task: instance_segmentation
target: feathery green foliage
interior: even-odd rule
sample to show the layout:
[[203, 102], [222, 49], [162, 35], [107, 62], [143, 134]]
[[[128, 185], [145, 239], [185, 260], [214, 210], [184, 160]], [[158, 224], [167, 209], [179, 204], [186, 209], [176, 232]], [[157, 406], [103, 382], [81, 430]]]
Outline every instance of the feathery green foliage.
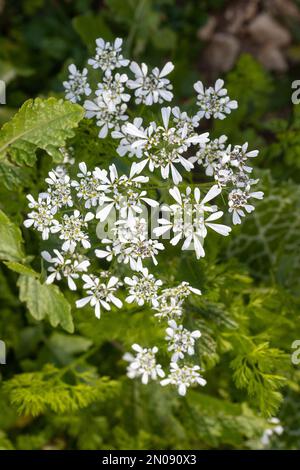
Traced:
[[53, 412], [61, 414], [75, 412], [80, 409], [84, 408], [96, 401], [103, 401], [109, 396], [115, 393], [117, 384], [104, 377], [100, 378], [96, 378], [88, 371], [76, 372], [76, 383], [70, 384], [63, 381], [61, 371], [50, 365], [46, 365], [41, 371], [20, 374], [8, 381], [5, 385], [4, 390], [9, 396], [10, 401], [17, 409], [20, 414], [25, 415], [30, 415], [34, 417], [46, 412], [48, 408]]

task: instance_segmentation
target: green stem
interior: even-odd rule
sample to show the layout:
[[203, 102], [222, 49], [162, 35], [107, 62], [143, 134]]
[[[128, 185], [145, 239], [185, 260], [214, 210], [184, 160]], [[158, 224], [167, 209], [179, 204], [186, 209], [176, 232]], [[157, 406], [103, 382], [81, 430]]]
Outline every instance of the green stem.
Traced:
[[130, 54], [134, 38], [144, 9], [145, 0], [140, 0], [140, 1], [135, 11], [134, 17], [133, 18], [132, 25], [129, 32], [128, 37], [126, 44], [126, 52], [127, 56], [130, 56]]
[[141, 117], [142, 117], [144, 113], [145, 109], [145, 104], [143, 104], [140, 109], [140, 112], [137, 114]]
[[96, 345], [90, 349], [83, 354], [79, 357], [65, 366], [66, 367], [61, 368], [58, 374], [56, 374], [56, 379], [62, 378], [67, 372], [73, 369], [79, 364], [83, 362], [97, 351], [99, 347], [100, 346]]

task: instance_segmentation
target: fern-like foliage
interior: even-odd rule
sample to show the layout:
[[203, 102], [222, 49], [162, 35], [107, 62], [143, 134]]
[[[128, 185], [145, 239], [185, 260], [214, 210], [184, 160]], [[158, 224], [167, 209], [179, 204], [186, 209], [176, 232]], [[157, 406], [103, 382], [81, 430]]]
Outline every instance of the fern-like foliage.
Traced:
[[254, 405], [266, 416], [272, 416], [276, 411], [282, 399], [282, 396], [279, 390], [286, 380], [284, 376], [280, 375], [278, 371], [285, 361], [286, 357], [279, 349], [271, 348], [267, 342], [256, 345], [249, 337], [242, 336], [237, 340], [240, 345], [240, 351], [230, 364], [232, 369], [234, 370], [233, 379], [237, 387], [246, 390]]
[[110, 395], [116, 391], [117, 384], [106, 377], [98, 378], [93, 377], [89, 371], [83, 372], [76, 372], [76, 383], [68, 383], [64, 381], [60, 370], [51, 365], [46, 365], [41, 371], [25, 373], [17, 375], [5, 383], [4, 390], [9, 396], [11, 404], [16, 407], [19, 413], [25, 415], [37, 416], [50, 410], [56, 413], [71, 413], [86, 407], [92, 403], [98, 401], [103, 401]]

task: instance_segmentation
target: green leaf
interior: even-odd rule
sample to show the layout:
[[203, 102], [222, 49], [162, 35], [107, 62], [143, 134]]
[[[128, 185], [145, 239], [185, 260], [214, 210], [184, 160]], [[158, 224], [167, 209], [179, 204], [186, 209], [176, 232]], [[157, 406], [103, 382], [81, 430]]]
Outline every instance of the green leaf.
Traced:
[[51, 325], [55, 328], [60, 324], [62, 328], [70, 333], [73, 333], [74, 327], [70, 305], [57, 286], [52, 285], [42, 284], [38, 280], [33, 277], [25, 275], [21, 275], [18, 282], [18, 285], [20, 289], [20, 300], [26, 303], [27, 307], [31, 314], [35, 319], [40, 321], [48, 317]]
[[58, 149], [65, 144], [66, 139], [73, 137], [74, 133], [73, 130], [78, 124], [83, 117], [84, 111], [80, 106], [72, 103], [54, 98], [50, 98], [46, 100], [38, 98], [31, 100], [26, 101], [16, 115], [0, 129], [0, 159], [7, 157], [17, 164], [25, 164], [32, 166], [35, 162], [36, 158], [35, 153], [38, 148], [43, 149], [50, 155], [58, 158], [60, 153]]
[[39, 277], [39, 274], [30, 267], [20, 263], [12, 261], [8, 261], [3, 263], [11, 270], [16, 272], [20, 274], [23, 274], [28, 276]]
[[20, 229], [8, 218], [4, 212], [0, 211], [0, 260], [16, 261], [20, 261], [24, 259], [25, 255], [23, 249], [23, 244], [22, 235]]
[[0, 179], [2, 183], [7, 190], [14, 191], [18, 191], [22, 188], [29, 185], [32, 180], [30, 178], [30, 174], [32, 173], [32, 169], [27, 167], [19, 167], [6, 160], [2, 160], [0, 164]]

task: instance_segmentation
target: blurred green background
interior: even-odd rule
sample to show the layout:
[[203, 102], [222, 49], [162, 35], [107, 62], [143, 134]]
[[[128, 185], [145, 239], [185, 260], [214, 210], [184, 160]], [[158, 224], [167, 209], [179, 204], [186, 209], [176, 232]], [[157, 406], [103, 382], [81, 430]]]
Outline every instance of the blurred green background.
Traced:
[[[30, 318], [18, 296], [17, 275], [2, 264], [0, 272], [0, 339], [5, 337], [8, 347], [8, 364], [0, 368], [0, 448], [33, 449], [105, 449], [262, 448], [261, 438], [271, 416], [278, 416], [284, 429], [282, 436], [273, 435], [268, 446], [275, 449], [300, 448], [300, 366], [291, 365], [292, 342], [300, 337], [300, 188], [300, 106], [291, 103], [292, 82], [300, 78], [300, 2], [290, 0], [208, 1], [176, 0], [0, 0], [0, 77], [7, 85], [6, 106], [0, 104], [0, 124], [7, 122], [28, 98], [64, 97], [62, 83], [67, 76], [67, 66], [73, 62], [82, 68], [93, 51], [95, 39], [100, 36], [108, 40], [118, 36], [125, 40], [124, 56], [160, 68], [168, 59], [174, 62], [175, 70], [170, 77], [174, 86], [176, 103], [186, 109], [192, 109], [193, 83], [199, 79], [209, 85], [218, 77], [224, 78], [230, 97], [238, 101], [240, 107], [226, 119], [209, 125], [212, 135], [226, 134], [233, 145], [248, 141], [251, 149], [260, 149], [260, 156], [256, 160], [256, 172], [266, 196], [253, 215], [226, 240], [208, 241], [207, 258], [198, 263], [190, 257], [170, 256], [158, 275], [188, 280], [205, 293], [199, 304], [189, 306], [190, 313], [203, 335], [198, 353], [199, 359], [206, 370], [207, 388], [190, 392], [185, 400], [154, 385], [146, 387], [126, 379], [120, 349], [121, 342], [127, 347], [140, 336], [151, 345], [158, 334], [145, 311], [128, 319], [128, 312], [103, 318], [100, 323], [87, 311], [75, 313], [76, 333], [73, 337]], [[39, 401], [46, 379], [37, 375], [46, 364], [73, 369], [78, 362], [90, 372], [110, 377], [98, 397], [92, 397], [72, 411], [60, 405], [42, 405], [37, 418], [30, 413], [30, 400]], [[44, 177], [52, 162], [40, 158], [35, 168], [0, 165], [0, 206], [20, 227], [26, 211], [25, 193], [42, 190]], [[84, 121], [73, 141], [77, 161], [85, 160], [95, 164], [106, 161], [112, 147], [97, 140], [97, 131]], [[23, 231], [27, 252], [38, 257], [33, 262], [39, 270], [38, 254], [40, 249], [38, 237]], [[58, 403], [62, 384], [54, 377]], [[25, 373], [37, 374], [23, 381], [19, 378]]]

